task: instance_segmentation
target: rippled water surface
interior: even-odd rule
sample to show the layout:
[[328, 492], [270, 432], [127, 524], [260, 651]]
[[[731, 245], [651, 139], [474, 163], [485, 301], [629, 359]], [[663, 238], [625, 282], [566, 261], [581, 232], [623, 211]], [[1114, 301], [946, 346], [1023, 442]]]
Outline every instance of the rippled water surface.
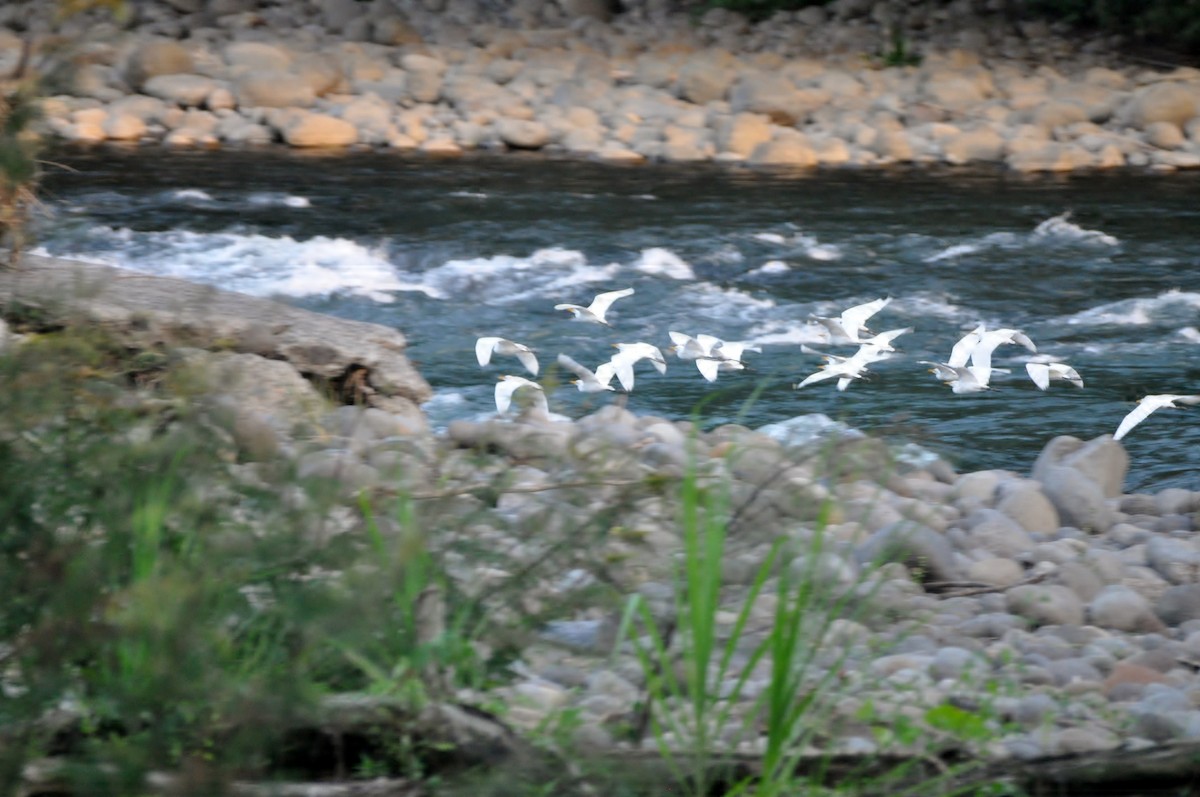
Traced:
[[[746, 357], [752, 371], [722, 375], [714, 386], [702, 380], [692, 364], [672, 359], [666, 376], [641, 369], [627, 406], [636, 412], [686, 418], [704, 398], [704, 422], [761, 425], [819, 412], [856, 427], [918, 442], [966, 468], [1002, 467], [1025, 472], [1051, 436], [1108, 434], [1145, 393], [1200, 393], [1200, 174], [1024, 178], [955, 172], [839, 172], [791, 178], [710, 167], [617, 167], [508, 156], [433, 161], [378, 153], [320, 157], [282, 153], [178, 153], [148, 150], [57, 154], [46, 187], [51, 217], [43, 224], [42, 245], [51, 254], [86, 258], [280, 298], [317, 311], [396, 326], [409, 335], [411, 356], [438, 394], [426, 408], [435, 423], [494, 414], [492, 391], [497, 375], [521, 372], [515, 360], [499, 358], [482, 370], [472, 355], [476, 336], [502, 335], [536, 347], [549, 385], [565, 378], [550, 365], [561, 351], [593, 367], [612, 353], [610, 343], [643, 340], [667, 347], [667, 331], [702, 332], [763, 347]], [[1043, 394], [1024, 375], [1030, 352], [1011, 345], [996, 350], [994, 365], [1011, 368], [988, 393], [955, 396], [915, 361], [947, 358], [953, 342], [979, 322], [1025, 330], [1043, 353], [1076, 366], [1087, 384], [1081, 391], [1060, 381]], [[872, 368], [872, 378], [839, 394], [830, 381], [795, 390], [791, 386], [821, 363], [799, 345], [820, 346], [824, 334], [808, 317], [888, 295], [894, 299], [870, 324], [874, 331], [911, 326], [915, 331], [896, 340], [903, 353]], [[1157, 412], [1125, 438], [1133, 461], [1127, 488], [1200, 487], [1200, 413], [1200, 408]], [[626, 287], [637, 290], [611, 310], [611, 328], [569, 321], [554, 303], [588, 303], [595, 293]], [[582, 395], [568, 385], [550, 393], [553, 410], [579, 415], [615, 396]], [[830, 351], [853, 354], [854, 346], [828, 346]]]

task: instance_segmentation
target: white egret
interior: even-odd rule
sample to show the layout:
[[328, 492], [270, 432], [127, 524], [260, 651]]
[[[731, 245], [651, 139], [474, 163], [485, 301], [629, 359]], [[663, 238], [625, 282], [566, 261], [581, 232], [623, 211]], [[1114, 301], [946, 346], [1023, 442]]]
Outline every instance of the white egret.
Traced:
[[481, 337], [476, 341], [475, 350], [479, 366], [485, 366], [489, 364], [493, 354], [508, 355], [516, 356], [521, 363], [532, 375], [537, 376], [539, 369], [539, 364], [533, 350], [529, 347], [501, 337]]
[[707, 357], [711, 355], [710, 347], [701, 343], [700, 337], [710, 341], [718, 340], [710, 336], [703, 335], [695, 337], [676, 331], [669, 331], [668, 334], [674, 345], [668, 350], [673, 350], [677, 357], [684, 360], [695, 360], [703, 357]]
[[1121, 440], [1129, 431], [1155, 411], [1161, 408], [1178, 408], [1176, 402], [1188, 405], [1200, 404], [1200, 395], [1151, 394], [1139, 399], [1138, 405], [1124, 417], [1113, 436], [1113, 440]]
[[852, 342], [861, 342], [860, 333], [870, 333], [865, 324], [867, 320], [888, 305], [892, 301], [890, 297], [876, 300], [848, 308], [836, 317], [810, 316], [827, 328], [834, 339], [847, 339]]
[[931, 367], [930, 372], [935, 374], [939, 380], [949, 385], [954, 393], [959, 394], [973, 393], [991, 389], [989, 384], [991, 371], [990, 367], [986, 369], [978, 366], [957, 366], [946, 363], [941, 363], [929, 361], [918, 361]]
[[575, 374], [577, 378], [571, 381], [581, 393], [599, 392], [616, 390], [611, 385], [611, 381], [615, 373], [615, 367], [611, 361], [602, 363], [594, 372], [582, 365], [566, 354], [561, 353], [556, 357], [559, 365]]
[[1084, 387], [1083, 380], [1074, 368], [1066, 364], [1058, 362], [1049, 362], [1045, 363], [1029, 362], [1025, 367], [1032, 381], [1042, 390], [1047, 390], [1052, 379], [1068, 381], [1080, 388]]
[[818, 381], [838, 377], [837, 389], [844, 392], [853, 381], [864, 377], [868, 366], [872, 363], [889, 358], [887, 353], [873, 345], [863, 343], [854, 355], [848, 357], [824, 353], [804, 345], [800, 346], [803, 352], [821, 356], [826, 362], [821, 369], [794, 386], [798, 389]]
[[885, 352], [894, 352], [896, 351], [892, 344], [893, 340], [903, 334], [911, 333], [913, 330], [912, 326], [907, 328], [889, 330], [860, 341], [861, 345], [871, 346]]
[[503, 414], [507, 412], [511, 404], [515, 392], [527, 388], [533, 391], [533, 404], [545, 415], [549, 415], [548, 404], [542, 386], [538, 383], [520, 376], [506, 375], [501, 377], [495, 388], [495, 400], [498, 414]]
[[617, 300], [631, 295], [635, 292], [633, 288], [602, 293], [595, 296], [591, 304], [587, 307], [571, 304], [555, 304], [555, 310], [565, 310], [571, 312], [575, 319], [607, 325], [606, 314], [613, 303]]
[[652, 344], [643, 342], [634, 343], [618, 343], [613, 345], [618, 349], [618, 353], [611, 357], [610, 361], [623, 388], [628, 392], [632, 391], [634, 384], [634, 375], [633, 366], [638, 362], [644, 359], [649, 361], [661, 375], [666, 373], [666, 362], [661, 350]]

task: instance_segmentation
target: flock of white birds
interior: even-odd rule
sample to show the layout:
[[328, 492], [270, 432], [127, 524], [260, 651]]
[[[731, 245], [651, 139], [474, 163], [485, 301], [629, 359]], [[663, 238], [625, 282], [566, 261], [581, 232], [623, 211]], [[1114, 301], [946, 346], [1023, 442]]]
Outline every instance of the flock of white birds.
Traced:
[[[871, 364], [892, 358], [896, 350], [892, 343], [897, 338], [912, 331], [911, 327], [872, 333], [865, 324], [892, 301], [889, 297], [850, 307], [835, 317], [812, 316], [813, 320], [827, 328], [831, 343], [856, 344], [859, 350], [848, 356], [832, 354], [801, 345], [803, 353], [819, 356], [825, 363], [793, 387], [797, 389], [833, 378], [839, 391], [845, 391], [854, 381], [865, 377]], [[989, 390], [992, 373], [1009, 373], [992, 365], [992, 353], [1001, 345], [1016, 344], [1036, 353], [1036, 344], [1020, 330], [1007, 328], [988, 330], [982, 323], [955, 343], [946, 362], [918, 361], [956, 394], [968, 394]], [[666, 373], [667, 359], [662, 349], [648, 342], [614, 343], [617, 353], [591, 371], [566, 354], [557, 354], [557, 363], [577, 377], [570, 381], [582, 392], [614, 391], [614, 377], [627, 393], [634, 389], [634, 366], [644, 359], [660, 373]], [[746, 351], [761, 352], [759, 348], [703, 334], [693, 336], [670, 330], [671, 345], [665, 349], [682, 360], [694, 362], [702, 377], [713, 383], [721, 371], [745, 370], [743, 358]], [[540, 367], [534, 349], [505, 338], [488, 336], [476, 340], [476, 356], [481, 367], [489, 365], [493, 355], [514, 356], [531, 375], [537, 376]], [[541, 384], [524, 377], [504, 374], [495, 387], [495, 400], [498, 414], [507, 413], [518, 390], [528, 392], [534, 410], [552, 418]], [[1112, 437], [1117, 441], [1159, 408], [1200, 404], [1200, 395], [1153, 394], [1142, 397], [1135, 408], [1124, 417]], [[610, 326], [606, 315], [616, 300], [635, 294], [633, 288], [596, 294], [590, 305], [558, 304], [554, 309], [568, 311], [576, 320]], [[1042, 361], [1024, 365], [1030, 378], [1042, 391], [1048, 389], [1052, 380], [1062, 380], [1081, 388], [1085, 385], [1077, 370], [1064, 362]]]

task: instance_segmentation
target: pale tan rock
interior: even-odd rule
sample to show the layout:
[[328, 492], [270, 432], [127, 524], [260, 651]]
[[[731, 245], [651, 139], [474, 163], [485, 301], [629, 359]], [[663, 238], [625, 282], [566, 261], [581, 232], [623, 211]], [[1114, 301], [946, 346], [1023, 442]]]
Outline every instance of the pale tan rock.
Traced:
[[1162, 149], [1172, 150], [1181, 148], [1187, 143], [1183, 132], [1177, 124], [1165, 121], [1157, 121], [1146, 126], [1144, 132], [1144, 138], [1147, 143], [1155, 147]]
[[509, 147], [520, 149], [540, 149], [550, 142], [549, 131], [545, 125], [539, 122], [525, 119], [503, 118], [496, 123], [496, 130], [501, 140]]
[[176, 41], [155, 39], [140, 44], [130, 55], [125, 67], [125, 78], [131, 86], [140, 90], [148, 79], [161, 75], [190, 73], [194, 72], [194, 63], [191, 53]]
[[237, 80], [234, 89], [239, 107], [302, 108], [312, 107], [316, 98], [316, 94], [309, 83], [301, 77], [290, 72], [276, 71], [265, 71], [243, 75]]
[[748, 157], [756, 147], [770, 140], [773, 133], [773, 127], [766, 115], [747, 113], [739, 113], [719, 119], [715, 125], [715, 141], [718, 151], [734, 153], [743, 157]]
[[1075, 102], [1049, 99], [1030, 111], [1029, 122], [1047, 131], [1053, 131], [1058, 128], [1089, 120], [1084, 108]]
[[322, 147], [342, 147], [357, 143], [359, 134], [353, 124], [326, 114], [303, 112], [293, 115], [290, 121], [279, 129], [282, 139], [290, 146], [305, 148]]
[[183, 107], [197, 107], [202, 105], [218, 84], [210, 78], [192, 74], [172, 74], [152, 77], [145, 82], [142, 91], [146, 94]]
[[374, 20], [372, 24], [371, 41], [382, 45], [393, 46], [398, 46], [418, 44], [423, 41], [421, 34], [404, 18], [397, 15], [390, 15], [380, 19]]
[[1008, 167], [1020, 172], [1063, 172], [1094, 166], [1096, 162], [1094, 156], [1085, 149], [1076, 145], [1053, 142], [1030, 142], [1020, 147], [1010, 142], [1010, 153], [1006, 160]]
[[136, 140], [146, 135], [147, 127], [144, 121], [137, 116], [127, 113], [109, 114], [102, 127], [106, 138], [113, 140]]
[[725, 50], [713, 50], [696, 54], [686, 61], [679, 70], [676, 87], [678, 95], [689, 102], [702, 105], [712, 101], [725, 99], [736, 76], [735, 58]]
[[780, 129], [772, 139], [755, 147], [748, 160], [752, 164], [766, 166], [811, 167], [818, 164], [817, 154], [807, 136], [795, 130]]
[[1005, 159], [1007, 143], [996, 131], [989, 127], [981, 127], [973, 130], [964, 131], [948, 138], [941, 144], [946, 161], [957, 165], [980, 162], [998, 162]]
[[1123, 115], [1129, 124], [1144, 129], [1154, 122], [1170, 122], [1181, 127], [1200, 113], [1200, 82], [1184, 83], [1170, 81], [1152, 84], [1136, 90], [1123, 109]]
[[335, 57], [325, 53], [314, 53], [301, 58], [291, 66], [290, 72], [306, 84], [318, 98], [329, 94], [348, 91], [348, 84], [340, 61]]
[[234, 67], [243, 67], [251, 71], [287, 71], [295, 59], [292, 54], [284, 47], [263, 42], [247, 41], [235, 41], [225, 47], [223, 53], [226, 63]]

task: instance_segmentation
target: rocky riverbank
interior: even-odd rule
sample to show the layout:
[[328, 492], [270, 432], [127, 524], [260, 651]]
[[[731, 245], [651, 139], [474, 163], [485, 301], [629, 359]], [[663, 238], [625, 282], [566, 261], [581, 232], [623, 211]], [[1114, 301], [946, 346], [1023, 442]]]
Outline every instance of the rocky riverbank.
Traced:
[[[345, 546], [363, 532], [362, 496], [410, 495], [425, 538], [461, 593], [485, 601], [492, 618], [476, 645], [516, 647], [515, 682], [457, 696], [462, 701], [503, 705], [505, 721], [532, 734], [570, 712], [569, 742], [591, 753], [657, 749], [654, 738], [628, 739], [646, 700], [646, 671], [628, 640], [613, 649], [622, 600], [640, 594], [660, 620], [670, 620], [677, 596], [684, 480], [693, 472], [705, 492], [727, 496], [727, 509], [704, 505], [728, 522], [718, 632], [738, 647], [734, 668], [718, 688], [733, 696], [732, 718], [747, 716], [772, 675], [766, 660], [756, 663], [740, 690], [733, 686], [755, 645], [769, 633], [780, 598], [770, 586], [756, 594], [750, 588], [778, 539], [794, 573], [813, 578], [840, 613], [822, 632], [807, 678], [821, 685], [821, 750], [866, 755], [899, 751], [925, 755], [961, 745], [990, 760], [1034, 759], [1061, 754], [1139, 749], [1200, 736], [1200, 492], [1169, 488], [1154, 494], [1125, 494], [1129, 455], [1111, 438], [1052, 438], [1028, 472], [986, 471], [958, 474], [943, 461], [907, 466], [877, 440], [833, 432], [813, 435], [806, 419], [756, 430], [730, 425], [703, 432], [690, 423], [636, 415], [614, 404], [573, 422], [524, 417], [455, 422], [441, 435], [385, 403], [363, 407], [378, 391], [419, 401], [428, 388], [411, 374], [381, 391], [383, 373], [404, 373], [401, 350], [363, 366], [358, 391], [329, 391], [321, 370], [297, 355], [315, 356], [306, 313], [289, 310], [288, 329], [267, 326], [213, 340], [197, 333], [194, 301], [176, 324], [160, 299], [188, 284], [77, 264], [38, 261], [32, 272], [0, 274], [1, 309], [15, 325], [100, 322], [131, 344], [203, 366], [213, 379], [198, 395], [226, 452], [231, 482], [281, 490], [280, 473], [336, 487], [334, 506], [306, 510], [324, 545]], [[976, 718], [969, 734], [928, 727], [930, 709], [949, 705]], [[238, 316], [258, 320], [285, 311], [269, 302], [236, 296]], [[370, 339], [397, 341], [393, 330], [331, 319]], [[756, 731], [732, 749], [753, 756], [763, 748]], [[0, 327], [0, 351], [28, 340]], [[914, 740], [894, 732], [900, 722], [925, 730]], [[734, 723], [716, 733], [718, 746], [735, 742]], [[94, 286], [76, 301], [64, 293], [65, 285]], [[153, 389], [132, 394], [154, 415]], [[384, 535], [400, 533], [392, 520], [372, 519]], [[35, 275], [56, 270], [73, 276], [51, 283]], [[156, 303], [151, 317], [136, 307], [140, 296]], [[209, 290], [210, 309], [233, 296]], [[748, 600], [746, 627], [734, 629]], [[334, 342], [338, 336], [323, 326], [319, 337]]]
[[[719, 8], [698, 16], [674, 10], [666, 0], [631, 3], [615, 17], [600, 0], [529, 0], [508, 4], [448, 0], [326, 0], [278, 5], [254, 0], [158, 0], [130, 5], [130, 18], [116, 25], [97, 11], [56, 23], [53, 4], [25, 0], [0, 8], [0, 23], [38, 37], [47, 56], [40, 62], [55, 94], [45, 104], [47, 131], [70, 142], [159, 142], [176, 148], [282, 144], [302, 148], [369, 146], [450, 156], [471, 149], [532, 150], [613, 161], [716, 162], [792, 168], [910, 164], [998, 164], [1026, 173], [1147, 166], [1158, 171], [1200, 167], [1200, 70], [1152, 67], [1121, 59], [1114, 38], [1088, 37], [1000, 11], [1001, 3], [919, 4], [846, 0], [776, 15], [756, 25]], [[0, 71], [11, 70], [20, 58], [21, 38], [0, 27]]]

